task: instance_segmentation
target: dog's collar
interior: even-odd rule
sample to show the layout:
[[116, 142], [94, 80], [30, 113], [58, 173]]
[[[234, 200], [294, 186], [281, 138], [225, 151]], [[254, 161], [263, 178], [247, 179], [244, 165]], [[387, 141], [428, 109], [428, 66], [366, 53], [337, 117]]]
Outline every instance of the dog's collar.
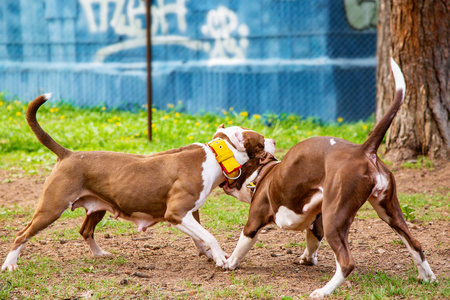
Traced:
[[258, 168], [258, 174], [256, 178], [250, 183], [245, 187], [250, 190], [250, 194], [252, 199], [252, 201], [258, 185], [262, 178], [266, 176], [271, 167], [281, 162], [282, 161], [276, 160], [274, 160], [262, 165]]
[[229, 187], [237, 178], [239, 178], [241, 174], [241, 170], [242, 166], [238, 163], [234, 156], [234, 153], [230, 150], [228, 146], [224, 140], [220, 138], [217, 138], [206, 144], [214, 153], [217, 161], [221, 167], [224, 175], [226, 178], [226, 183]]

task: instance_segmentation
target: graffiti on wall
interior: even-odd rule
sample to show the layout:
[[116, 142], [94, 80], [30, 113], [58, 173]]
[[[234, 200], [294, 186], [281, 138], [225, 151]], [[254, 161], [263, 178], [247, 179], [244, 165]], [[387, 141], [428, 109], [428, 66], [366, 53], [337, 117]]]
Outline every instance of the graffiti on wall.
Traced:
[[[176, 0], [171, 3], [165, 3], [165, 0], [157, 0], [152, 7], [152, 42], [153, 46], [162, 45], [177, 45], [198, 51], [202, 51], [209, 55], [210, 61], [217, 61], [238, 62], [245, 59], [245, 50], [249, 44], [247, 37], [249, 33], [248, 25], [240, 23], [236, 13], [224, 6], [219, 6], [215, 9], [207, 12], [205, 22], [201, 27], [200, 31], [205, 39], [199, 40], [194, 40], [183, 34], [187, 32], [188, 26], [186, 19], [187, 9], [185, 4], [186, 0]], [[117, 34], [129, 38], [124, 41], [104, 47], [98, 50], [95, 56], [96, 61], [104, 61], [108, 56], [124, 50], [146, 46], [145, 12], [146, 14], [145, 2], [141, 0], [78, 0], [82, 7], [91, 33], [103, 33], [111, 29]], [[171, 31], [168, 21], [169, 16], [176, 16], [176, 33]], [[113, 13], [109, 12], [113, 6]]]
[[379, 0], [344, 0], [344, 4], [345, 12], [347, 20], [351, 27], [355, 29], [360, 30], [366, 29], [372, 27], [376, 27], [378, 19], [379, 4]]

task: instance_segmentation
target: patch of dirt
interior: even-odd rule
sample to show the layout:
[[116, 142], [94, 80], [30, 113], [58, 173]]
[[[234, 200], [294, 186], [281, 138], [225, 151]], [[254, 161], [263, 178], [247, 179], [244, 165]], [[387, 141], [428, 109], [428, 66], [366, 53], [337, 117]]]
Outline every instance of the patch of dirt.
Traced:
[[[169, 298], [188, 293], [188, 299], [196, 298], [195, 286], [212, 291], [232, 285], [231, 272], [216, 268], [213, 262], [199, 256], [189, 237], [168, 231], [158, 230], [160, 224], [144, 233], [133, 233], [114, 235], [112, 229], [96, 233], [96, 239], [103, 249], [114, 252], [116, 257], [122, 255], [126, 261], [122, 264], [110, 264], [108, 258], [96, 259], [99, 272], [92, 274], [85, 274], [95, 280], [112, 280], [124, 286], [138, 283], [142, 285], [144, 290], [154, 287]], [[252, 285], [252, 280], [260, 278], [259, 284], [272, 285], [271, 293], [279, 295], [308, 294], [325, 283], [324, 278], [333, 274], [335, 270], [334, 255], [325, 241], [319, 249], [318, 266], [304, 266], [297, 263], [304, 249], [302, 246], [289, 247], [290, 242], [300, 243], [305, 242], [304, 233], [281, 230], [274, 226], [267, 226], [259, 236], [259, 241], [246, 256], [240, 266], [232, 275], [236, 278], [245, 279]], [[411, 269], [412, 260], [406, 247], [393, 241], [399, 238], [385, 223], [378, 219], [356, 219], [350, 230], [350, 242], [358, 273], [368, 273], [372, 270], [406, 278], [407, 271]], [[84, 263], [89, 269], [90, 263], [83, 258], [93, 259], [89, 249], [80, 236], [77, 240], [66, 241], [53, 233], [69, 228], [79, 228], [83, 221], [83, 217], [56, 222], [38, 235], [40, 239], [32, 239], [22, 251], [22, 261], [45, 255], [61, 261], [62, 273], [71, 273], [72, 261], [77, 258], [77, 263]], [[411, 233], [421, 242], [429, 264], [437, 277], [450, 277], [450, 223], [443, 221], [436, 221], [425, 224], [410, 224]], [[24, 175], [18, 171], [10, 171], [0, 170], [0, 207], [12, 208], [16, 204], [23, 207], [36, 207], [46, 174], [31, 176]], [[394, 171], [400, 193], [421, 193], [425, 191], [447, 195], [450, 190], [450, 163], [443, 162], [437, 166], [434, 171], [405, 169], [399, 168]], [[29, 221], [29, 217], [19, 215], [10, 221], [0, 221], [0, 236], [12, 237]], [[231, 254], [239, 238], [240, 230], [232, 231], [225, 229], [215, 236], [224, 250]], [[0, 258], [5, 258], [12, 243], [0, 238]], [[358, 287], [358, 282], [347, 280], [342, 289], [346, 291]], [[48, 285], [61, 283], [61, 273], [56, 273], [53, 281]], [[194, 289], [186, 287], [185, 281], [190, 281]], [[24, 291], [22, 297], [31, 291]]]

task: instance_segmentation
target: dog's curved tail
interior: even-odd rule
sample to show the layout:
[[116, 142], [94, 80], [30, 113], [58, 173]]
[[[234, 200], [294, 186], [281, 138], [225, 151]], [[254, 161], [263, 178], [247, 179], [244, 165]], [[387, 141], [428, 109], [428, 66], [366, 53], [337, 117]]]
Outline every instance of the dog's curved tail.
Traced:
[[377, 151], [385, 135], [402, 103], [404, 99], [406, 86], [403, 74], [401, 70], [394, 60], [391, 57], [391, 67], [394, 77], [396, 90], [393, 102], [386, 113], [380, 121], [376, 125], [368, 139], [362, 144], [362, 148], [366, 154], [375, 154]]
[[49, 94], [44, 94], [38, 97], [32, 101], [29, 105], [27, 110], [26, 117], [28, 124], [40, 142], [50, 150], [56, 154], [60, 160], [66, 156], [72, 152], [65, 148], [54, 141], [41, 127], [36, 118], [36, 114], [39, 107], [47, 101], [51, 96], [50, 92]]

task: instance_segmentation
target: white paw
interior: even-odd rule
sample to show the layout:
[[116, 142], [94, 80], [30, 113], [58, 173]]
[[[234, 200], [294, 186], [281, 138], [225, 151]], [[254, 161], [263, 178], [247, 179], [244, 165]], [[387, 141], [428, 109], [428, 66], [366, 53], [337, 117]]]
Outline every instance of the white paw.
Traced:
[[217, 252], [215, 256], [214, 254], [214, 260], [216, 264], [217, 267], [221, 267], [226, 268], [228, 265], [227, 259], [226, 257], [228, 256], [225, 252], [221, 251], [218, 254]]
[[112, 257], [113, 255], [113, 254], [107, 251], [101, 250], [103, 251], [101, 251], [94, 253], [93, 254], [95, 258], [97, 258]]
[[417, 278], [418, 280], [426, 282], [435, 282], [436, 280], [436, 278], [434, 274], [430, 274], [432, 275], [423, 276], [419, 275]]
[[224, 267], [224, 269], [233, 270], [237, 268], [240, 262], [240, 261], [236, 259], [232, 256], [229, 259], [228, 257], [227, 263], [227, 267]]
[[316, 256], [315, 256], [308, 258], [306, 254], [305, 253], [301, 255], [299, 263], [302, 265], [309, 265], [307, 266], [317, 265], [318, 261]]
[[318, 290], [313, 291], [310, 295], [311, 298], [323, 298], [327, 295], [320, 289], [316, 289]]
[[16, 264], [12, 264], [6, 265], [8, 264], [3, 264], [2, 268], [1, 269], [2, 271], [7, 269], [9, 271], [13, 271], [18, 270], [18, 265]]

